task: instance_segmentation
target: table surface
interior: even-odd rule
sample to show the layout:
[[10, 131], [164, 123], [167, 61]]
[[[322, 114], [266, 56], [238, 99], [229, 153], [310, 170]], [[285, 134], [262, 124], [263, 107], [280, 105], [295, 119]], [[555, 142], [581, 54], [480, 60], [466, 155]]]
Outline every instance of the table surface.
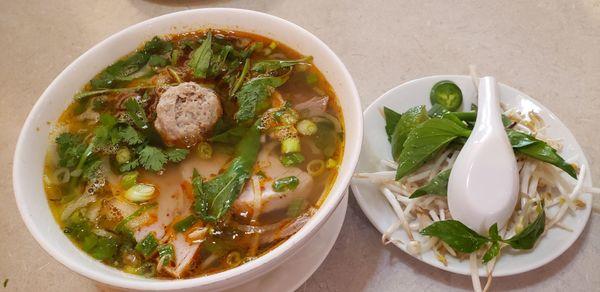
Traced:
[[[257, 10], [285, 18], [309, 30], [330, 46], [345, 63], [356, 82], [363, 107], [389, 89], [408, 80], [434, 74], [467, 74], [470, 63], [477, 65], [480, 73], [498, 76], [498, 80], [522, 90], [540, 101], [557, 114], [573, 132], [590, 160], [594, 181], [600, 182], [600, 137], [598, 130], [600, 105], [600, 0], [566, 1], [420, 1], [334, 1], [312, 0], [258, 1], [210, 0], [202, 1], [76, 0], [54, 1], [45, 0], [11, 1], [0, 1], [0, 34], [3, 40], [3, 55], [0, 59], [0, 192], [2, 199], [0, 206], [0, 283], [8, 278], [7, 291], [94, 291], [98, 289], [92, 282], [68, 270], [43, 251], [27, 231], [17, 211], [11, 184], [12, 157], [18, 133], [29, 111], [46, 86], [72, 61], [96, 43], [127, 26], [166, 13], [197, 7], [233, 7]], [[355, 200], [351, 198], [344, 226], [332, 251], [320, 268], [298, 291], [332, 291], [471, 290], [470, 278], [434, 269], [390, 246], [381, 246], [379, 234], [362, 213]], [[597, 268], [600, 255], [600, 217], [594, 213], [583, 234], [567, 252], [547, 266], [521, 275], [495, 279], [493, 290], [558, 291], [568, 289], [572, 291], [597, 290], [600, 285], [600, 273]]]

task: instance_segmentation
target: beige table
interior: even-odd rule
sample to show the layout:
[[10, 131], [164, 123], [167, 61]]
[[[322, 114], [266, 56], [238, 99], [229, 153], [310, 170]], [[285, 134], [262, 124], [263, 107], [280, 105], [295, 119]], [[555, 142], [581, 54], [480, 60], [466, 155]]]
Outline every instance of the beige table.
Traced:
[[[0, 223], [0, 283], [9, 278], [6, 291], [95, 291], [93, 283], [65, 268], [45, 253], [28, 233], [17, 211], [11, 185], [12, 157], [17, 136], [29, 110], [43, 90], [64, 67], [97, 42], [130, 25], [155, 16], [192, 7], [226, 6], [259, 10], [285, 18], [304, 27], [325, 41], [344, 61], [356, 81], [364, 107], [389, 88], [408, 80], [428, 75], [447, 73], [456, 74], [467, 73], [468, 64], [477, 64], [482, 74], [491, 74], [538, 99], [551, 109], [571, 128], [590, 160], [596, 184], [600, 184], [600, 30], [600, 0], [555, 1], [420, 1], [326, 1], [322, 0], [252, 1], [186, 1], [180, 0], [162, 1], [2, 0], [0, 4], [0, 32], [2, 47], [0, 55]], [[302, 286], [301, 291], [332, 291], [469, 290], [469, 278], [437, 270], [417, 261], [394, 248], [381, 246], [378, 234], [359, 209], [355, 200], [351, 199], [344, 227], [333, 251], [312, 278]], [[594, 213], [581, 238], [561, 257], [545, 267], [519, 276], [495, 279], [495, 290], [587, 291], [600, 289], [600, 217]]]

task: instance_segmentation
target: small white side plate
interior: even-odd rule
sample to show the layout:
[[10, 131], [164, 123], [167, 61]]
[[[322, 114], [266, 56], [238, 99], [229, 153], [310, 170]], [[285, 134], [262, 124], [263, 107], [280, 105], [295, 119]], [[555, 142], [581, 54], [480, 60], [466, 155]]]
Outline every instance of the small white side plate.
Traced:
[[[469, 110], [471, 104], [475, 99], [476, 89], [470, 76], [452, 75], [439, 75], [414, 80], [396, 87], [385, 93], [369, 106], [364, 113], [364, 128], [369, 130], [365, 131], [361, 155], [356, 172], [372, 172], [386, 169], [378, 162], [382, 159], [392, 160], [391, 149], [384, 129], [385, 123], [381, 111], [384, 105], [401, 113], [412, 107], [425, 104], [430, 109], [429, 92], [435, 83], [442, 80], [451, 80], [461, 88], [463, 95], [463, 110]], [[585, 194], [580, 198], [587, 204], [584, 210], [578, 210], [574, 216], [567, 214], [561, 222], [572, 229], [572, 232], [557, 228], [550, 229], [531, 251], [517, 251], [507, 248], [503, 250], [494, 270], [494, 276], [508, 276], [533, 270], [555, 259], [571, 246], [581, 233], [585, 226], [591, 213], [592, 199], [591, 194]], [[588, 162], [581, 148], [570, 131], [553, 113], [531, 97], [509, 86], [499, 83], [500, 99], [508, 108], [514, 107], [524, 112], [532, 110], [540, 114], [548, 126], [547, 133], [549, 137], [562, 139], [563, 147], [561, 154], [567, 161], [586, 165], [587, 172], [585, 176], [584, 186], [592, 186]], [[366, 181], [353, 181], [351, 185], [354, 194], [361, 208], [374, 226], [382, 233], [397, 220], [391, 208], [376, 186]], [[431, 251], [416, 257], [420, 260], [435, 267], [452, 272], [466, 275], [470, 275], [468, 262], [448, 257], [448, 265], [444, 266]], [[398, 231], [394, 236], [398, 236], [404, 243], [409, 241], [403, 231]], [[485, 268], [480, 267], [480, 276], [487, 275]], [[397, 246], [406, 252], [404, 244]]]

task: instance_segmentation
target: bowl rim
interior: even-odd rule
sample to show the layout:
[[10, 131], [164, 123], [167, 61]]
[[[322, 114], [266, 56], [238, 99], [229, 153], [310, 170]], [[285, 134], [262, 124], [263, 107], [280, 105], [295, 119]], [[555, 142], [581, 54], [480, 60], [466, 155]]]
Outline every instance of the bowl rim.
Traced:
[[[309, 240], [329, 217], [341, 201], [349, 184], [360, 154], [363, 134], [363, 120], [360, 99], [353, 79], [345, 66], [334, 52], [321, 40], [305, 29], [287, 20], [265, 13], [251, 10], [232, 8], [203, 8], [179, 11], [158, 16], [127, 27], [99, 42], [82, 54], [61, 71], [39, 97], [29, 113], [26, 120], [21, 129], [13, 157], [13, 187], [15, 197], [20, 214], [28, 229], [41, 247], [56, 260], [70, 269], [90, 279], [113, 286], [130, 289], [159, 290], [181, 289], [204, 286], [208, 287], [219, 284], [219, 288], [228, 288], [257, 277], [261, 274], [275, 268], [278, 258], [280, 263], [292, 255], [295, 250]], [[333, 185], [328, 194], [328, 198], [308, 222], [296, 233], [279, 245], [265, 254], [249, 262], [232, 269], [206, 276], [186, 279], [171, 279], [167, 280], [113, 276], [91, 268], [77, 262], [72, 256], [57, 249], [47, 242], [38, 225], [32, 218], [26, 215], [29, 208], [24, 195], [21, 195], [24, 191], [21, 185], [27, 182], [28, 178], [21, 176], [23, 164], [17, 159], [27, 154], [23, 152], [26, 136], [30, 134], [33, 128], [37, 113], [43, 110], [42, 101], [53, 97], [49, 94], [54, 87], [60, 86], [60, 81], [68, 72], [78, 67], [81, 61], [95, 54], [108, 44], [136, 34], [134, 30], [158, 22], [167, 21], [172, 17], [199, 13], [244, 13], [288, 26], [293, 33], [303, 35], [308, 38], [310, 43], [316, 43], [327, 57], [342, 74], [343, 86], [347, 86], [351, 94], [343, 98], [351, 100], [349, 105], [361, 115], [354, 118], [355, 122], [352, 126], [358, 137], [354, 142], [345, 137], [344, 153], [351, 153], [344, 158], [345, 171], [340, 169]], [[244, 280], [233, 281], [227, 285], [226, 281], [237, 277], [241, 278], [245, 276]], [[240, 30], [244, 30], [244, 26], [240, 26]], [[99, 261], [97, 265], [105, 265]]]

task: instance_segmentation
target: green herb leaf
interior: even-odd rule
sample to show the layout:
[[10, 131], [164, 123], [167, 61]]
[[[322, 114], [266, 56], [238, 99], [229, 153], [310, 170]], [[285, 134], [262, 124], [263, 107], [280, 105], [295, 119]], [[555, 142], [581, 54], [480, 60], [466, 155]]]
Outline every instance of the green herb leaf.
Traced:
[[404, 144], [410, 132], [418, 125], [424, 122], [429, 119], [426, 111], [425, 106], [418, 106], [410, 109], [403, 113], [395, 127], [393, 132], [391, 138], [392, 155], [395, 161], [399, 161], [400, 155], [404, 148]]
[[232, 204], [238, 196], [243, 186], [250, 177], [250, 173], [255, 162], [260, 148], [260, 132], [256, 122], [248, 131], [236, 147], [236, 156], [224, 173], [219, 175], [207, 182], [203, 183], [199, 175], [195, 171], [192, 181], [195, 197], [194, 210], [204, 221], [216, 221], [228, 211]]
[[222, 133], [215, 135], [212, 137], [208, 139], [208, 141], [213, 142], [229, 144], [235, 144], [239, 142], [244, 135], [248, 130], [249, 128], [241, 125], [237, 125], [239, 126], [230, 129]]
[[543, 234], [545, 227], [545, 211], [543, 208], [539, 208], [540, 210], [538, 215], [536, 219], [524, 229], [521, 232], [506, 240], [503, 241], [508, 244], [513, 248], [518, 249], [529, 249], [533, 248], [538, 238]]
[[165, 151], [168, 160], [172, 162], [177, 163], [182, 161], [186, 158], [189, 153], [189, 150], [185, 149], [174, 148], [170, 148]]
[[119, 135], [121, 140], [130, 145], [135, 145], [140, 144], [144, 141], [143, 136], [139, 133], [131, 126], [130, 125], [126, 125], [126, 126], [121, 127], [119, 131]]
[[274, 191], [278, 192], [282, 192], [291, 191], [295, 190], [299, 184], [299, 179], [295, 176], [287, 176], [289, 177], [280, 178], [273, 182], [272, 186]]
[[384, 106], [383, 110], [384, 112], [384, 117], [386, 125], [385, 126], [385, 130], [388, 137], [388, 141], [391, 142], [393, 132], [401, 117], [401, 114], [389, 108]]
[[212, 33], [209, 31], [206, 35], [206, 37], [203, 41], [200, 47], [199, 47], [192, 52], [188, 64], [189, 67], [193, 69], [194, 76], [204, 78], [206, 78], [208, 71], [212, 54], [212, 50], [211, 46], [212, 42]]
[[489, 228], [488, 235], [491, 239], [493, 241], [500, 241], [502, 240], [499, 234], [497, 223], [495, 223]]
[[447, 194], [448, 182], [451, 171], [451, 169], [447, 169], [439, 173], [430, 181], [424, 186], [417, 189], [411, 194], [410, 199], [420, 197], [428, 194], [433, 195], [446, 196]]
[[147, 117], [143, 107], [135, 98], [128, 98], [124, 103], [127, 113], [129, 117], [135, 125], [140, 129], [144, 130], [150, 128]]
[[124, 81], [128, 81], [146, 74], [138, 74], [141, 69], [145, 67], [149, 60], [151, 55], [156, 54], [165, 54], [172, 50], [172, 45], [169, 41], [165, 41], [155, 36], [152, 40], [146, 43], [143, 49], [124, 58], [116, 62], [105, 69], [90, 81], [90, 83], [93, 89], [100, 89], [113, 88]]
[[561, 169], [574, 178], [577, 179], [577, 174], [573, 166], [569, 164], [558, 154], [556, 150], [543, 141], [537, 139], [530, 135], [520, 132], [512, 130], [508, 130], [508, 137], [513, 147], [517, 152], [533, 158], [553, 165]]
[[254, 119], [265, 110], [269, 108], [270, 104], [270, 97], [276, 87], [283, 85], [288, 79], [288, 75], [277, 77], [257, 77], [252, 79], [245, 83], [235, 95], [236, 96], [239, 108], [234, 118], [239, 122], [242, 122]]
[[500, 249], [500, 243], [497, 241], [493, 241], [489, 248], [486, 252], [483, 257], [483, 263], [487, 263], [494, 258], [498, 256]]
[[396, 181], [415, 170], [437, 154], [445, 149], [450, 142], [459, 137], [468, 137], [470, 134], [470, 130], [464, 128], [452, 121], [447, 119], [430, 119], [415, 127], [408, 135], [401, 153], [398, 160], [399, 164], [396, 175]]
[[328, 120], [322, 120], [316, 123], [317, 127], [317, 131], [314, 136], [314, 140], [315, 144], [323, 153], [327, 157], [331, 157], [335, 153], [339, 140], [338, 133], [336, 133], [334, 123]]
[[135, 249], [136, 251], [140, 252], [143, 256], [147, 258], [151, 256], [156, 250], [158, 246], [158, 241], [155, 237], [153, 233], [151, 232], [141, 241], [136, 244]]
[[59, 158], [59, 165], [63, 167], [71, 168], [75, 167], [78, 163], [86, 148], [86, 146], [83, 142], [83, 138], [78, 135], [66, 132], [61, 134], [57, 137], [55, 141], [57, 145], [57, 150]]
[[164, 57], [157, 55], [151, 55], [148, 61], [148, 65], [154, 67], [164, 67], [168, 65], [169, 63], [168, 59], [167, 59]]
[[436, 221], [419, 232], [423, 235], [436, 237], [448, 244], [454, 249], [461, 252], [468, 253], [474, 252], [490, 240], [485, 237], [481, 236], [460, 222], [455, 220], [447, 220], [443, 221]]
[[167, 156], [161, 149], [151, 146], [145, 146], [139, 153], [139, 162], [145, 169], [157, 172], [163, 170], [165, 165], [168, 160]]
[[111, 237], [107, 237], [99, 236], [97, 242], [92, 250], [90, 251], [90, 255], [96, 259], [101, 260], [105, 260], [107, 261], [113, 259], [116, 255], [119, 245], [116, 239]]
[[312, 56], [307, 56], [301, 59], [293, 60], [264, 60], [256, 62], [252, 68], [252, 72], [253, 71], [261, 73], [265, 73], [279, 70], [285, 68], [291, 67], [298, 64], [305, 63], [310, 63], [312, 60]]

